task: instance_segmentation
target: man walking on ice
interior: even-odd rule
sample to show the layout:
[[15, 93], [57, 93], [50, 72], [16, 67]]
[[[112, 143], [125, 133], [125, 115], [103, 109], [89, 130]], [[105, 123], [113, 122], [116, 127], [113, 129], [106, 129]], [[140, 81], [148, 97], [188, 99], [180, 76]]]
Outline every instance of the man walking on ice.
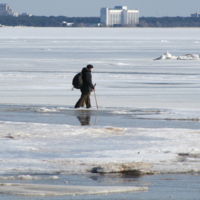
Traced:
[[91, 65], [87, 65], [87, 67], [84, 67], [82, 70], [82, 78], [83, 84], [81, 88], [81, 96], [77, 103], [76, 102], [75, 108], [84, 107], [84, 105], [85, 103], [87, 108], [91, 108], [90, 95], [90, 94], [94, 89], [95, 91], [95, 88], [92, 82], [92, 78], [91, 71], [93, 70], [93, 66]]

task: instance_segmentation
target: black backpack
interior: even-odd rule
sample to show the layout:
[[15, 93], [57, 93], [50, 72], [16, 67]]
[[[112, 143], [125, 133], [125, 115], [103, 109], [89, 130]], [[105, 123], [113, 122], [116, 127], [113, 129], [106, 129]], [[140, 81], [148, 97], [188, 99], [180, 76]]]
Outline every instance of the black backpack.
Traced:
[[82, 72], [81, 72], [77, 74], [76, 74], [73, 79], [72, 82], [73, 87], [77, 89], [81, 89], [81, 88], [83, 84], [82, 76]]

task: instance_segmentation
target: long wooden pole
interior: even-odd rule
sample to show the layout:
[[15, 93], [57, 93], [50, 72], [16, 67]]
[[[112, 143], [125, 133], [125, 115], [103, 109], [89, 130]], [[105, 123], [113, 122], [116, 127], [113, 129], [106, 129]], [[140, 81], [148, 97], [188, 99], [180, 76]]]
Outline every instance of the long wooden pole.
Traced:
[[[96, 95], [96, 93], [94, 89], [94, 93], [96, 104], [97, 109], [98, 109], [98, 105]], [[96, 82], [94, 86], [95, 88], [96, 84]]]

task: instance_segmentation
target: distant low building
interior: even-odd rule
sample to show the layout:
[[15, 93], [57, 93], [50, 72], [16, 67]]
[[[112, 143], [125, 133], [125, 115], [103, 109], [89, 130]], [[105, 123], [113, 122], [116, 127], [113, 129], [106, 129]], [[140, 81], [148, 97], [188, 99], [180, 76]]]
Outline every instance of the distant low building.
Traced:
[[191, 14], [191, 17], [196, 17], [196, 18], [200, 17], [200, 13], [194, 13], [196, 14]]
[[73, 23], [68, 23], [65, 21], [63, 21], [62, 24], [62, 26], [67, 27], [71, 27], [75, 24]]
[[27, 13], [23, 13], [18, 16], [26, 16], [31, 17], [33, 15], [28, 13]]
[[72, 27], [74, 23], [66, 23], [67, 28], [68, 27]]
[[115, 8], [101, 8], [100, 15], [100, 19], [102, 24], [103, 24], [106, 26], [136, 26], [139, 22], [139, 10], [128, 10], [127, 6], [115, 6]]

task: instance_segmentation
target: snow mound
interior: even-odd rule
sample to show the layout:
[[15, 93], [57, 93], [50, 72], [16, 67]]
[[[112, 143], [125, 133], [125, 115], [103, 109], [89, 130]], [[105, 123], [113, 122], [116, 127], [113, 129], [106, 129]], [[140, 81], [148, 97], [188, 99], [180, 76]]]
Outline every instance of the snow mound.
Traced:
[[163, 54], [159, 57], [154, 60], [170, 60], [168, 59], [172, 60], [177, 59], [177, 58], [178, 57], [174, 56], [167, 51], [165, 54]]

